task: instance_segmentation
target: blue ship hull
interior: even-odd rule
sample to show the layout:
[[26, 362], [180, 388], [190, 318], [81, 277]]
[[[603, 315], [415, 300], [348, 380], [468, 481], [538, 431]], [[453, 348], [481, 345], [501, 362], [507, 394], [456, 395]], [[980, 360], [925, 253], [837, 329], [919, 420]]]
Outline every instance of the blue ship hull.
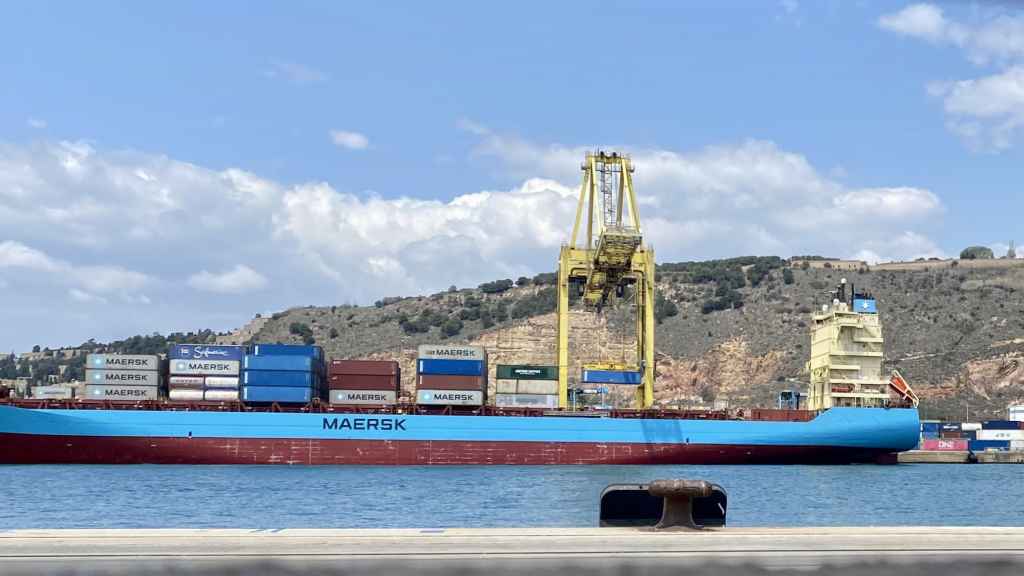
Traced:
[[920, 433], [917, 409], [832, 408], [805, 422], [545, 416], [538, 417], [322, 413], [227, 412], [117, 409], [39, 409], [0, 405], [0, 463], [55, 463], [324, 464], [675, 464], [820, 463], [872, 462], [883, 456], [915, 448]]

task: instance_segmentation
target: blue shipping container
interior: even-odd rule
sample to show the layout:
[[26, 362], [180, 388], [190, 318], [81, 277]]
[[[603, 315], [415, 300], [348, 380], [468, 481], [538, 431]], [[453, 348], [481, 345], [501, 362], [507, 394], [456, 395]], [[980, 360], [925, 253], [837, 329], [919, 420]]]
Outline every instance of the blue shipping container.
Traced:
[[1016, 430], [1021, 429], [1021, 424], [1020, 422], [1004, 420], [993, 420], [989, 421], [982, 422], [982, 428], [986, 430]]
[[940, 439], [940, 433], [936, 431], [923, 431], [920, 436], [925, 439]]
[[970, 451], [983, 451], [987, 449], [993, 449], [1008, 450], [1010, 446], [1010, 440], [970, 440], [968, 446]]
[[312, 372], [315, 364], [314, 359], [310, 357], [298, 356], [262, 356], [246, 355], [244, 359], [243, 368], [247, 370], [297, 371], [304, 372]]
[[319, 382], [311, 372], [285, 371], [277, 371], [261, 370], [259, 371], [245, 371], [243, 374], [243, 385], [255, 387], [288, 387], [311, 388]]
[[276, 344], [256, 344], [251, 347], [251, 354], [257, 356], [303, 356], [322, 360], [323, 356], [323, 349], [319, 346], [294, 345]]
[[173, 344], [168, 351], [168, 358], [173, 359], [220, 360], [230, 360], [241, 361], [244, 355], [245, 348], [242, 346], [220, 345], [188, 344]]
[[638, 385], [641, 383], [641, 372], [623, 371], [591, 370], [583, 370], [583, 383], [617, 384]]
[[934, 422], [923, 422], [921, 426], [922, 431], [931, 432], [939, 432], [940, 428], [940, 423]]
[[480, 376], [484, 375], [484, 362], [479, 360], [424, 359], [418, 360], [418, 373], [428, 375], [453, 375]]
[[312, 391], [308, 388], [282, 387], [244, 387], [242, 390], [242, 400], [248, 402], [268, 402], [291, 403], [299, 403], [304, 404], [309, 403], [312, 397]]
[[961, 430], [961, 423], [946, 423], [941, 425], [941, 430], [946, 432], [959, 431]]

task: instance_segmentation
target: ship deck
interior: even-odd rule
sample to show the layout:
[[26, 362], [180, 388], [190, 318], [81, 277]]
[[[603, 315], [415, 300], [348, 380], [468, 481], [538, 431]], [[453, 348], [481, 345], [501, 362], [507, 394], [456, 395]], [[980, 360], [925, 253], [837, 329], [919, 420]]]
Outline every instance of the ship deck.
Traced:
[[698, 410], [655, 409], [641, 410], [622, 409], [604, 410], [559, 410], [528, 408], [446, 406], [442, 407], [403, 403], [381, 406], [355, 405], [333, 405], [317, 401], [301, 406], [278, 404], [265, 405], [237, 402], [190, 402], [165, 400], [123, 401], [81, 399], [64, 400], [46, 399], [8, 399], [0, 399], [0, 405], [32, 409], [186, 411], [238, 413], [243, 412], [314, 413], [319, 414], [337, 413], [383, 415], [440, 415], [537, 417], [550, 416], [573, 417], [689, 420], [808, 422], [818, 413], [806, 410], [770, 409], [760, 408], [729, 410]]

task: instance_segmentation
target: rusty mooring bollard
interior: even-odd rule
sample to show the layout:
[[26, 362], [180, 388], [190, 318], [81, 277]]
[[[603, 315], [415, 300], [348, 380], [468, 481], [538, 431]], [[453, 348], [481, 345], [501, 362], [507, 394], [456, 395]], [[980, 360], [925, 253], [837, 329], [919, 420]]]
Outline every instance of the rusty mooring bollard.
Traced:
[[725, 491], [718, 485], [703, 480], [657, 480], [648, 484], [610, 485], [601, 494], [600, 526], [619, 526], [652, 527], [657, 530], [676, 528], [701, 529], [708, 527], [720, 527], [725, 525], [727, 498]]

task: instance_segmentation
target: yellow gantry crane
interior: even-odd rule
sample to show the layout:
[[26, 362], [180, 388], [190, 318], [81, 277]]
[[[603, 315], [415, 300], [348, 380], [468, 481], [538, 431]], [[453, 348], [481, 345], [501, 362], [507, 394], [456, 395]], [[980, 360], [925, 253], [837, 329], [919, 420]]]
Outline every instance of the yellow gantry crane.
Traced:
[[[632, 176], [634, 169], [628, 156], [600, 151], [587, 154], [583, 167], [583, 178], [570, 244], [561, 247], [558, 276], [558, 335], [559, 407], [568, 408], [569, 342], [569, 309], [570, 293], [574, 291], [587, 307], [599, 312], [625, 295], [629, 286], [633, 286], [632, 294], [635, 299], [637, 360], [640, 366], [602, 365], [607, 369], [635, 370], [641, 372], [641, 384], [637, 387], [636, 405], [648, 409], [653, 403], [654, 359], [654, 295], [655, 263], [653, 250], [644, 245]], [[581, 236], [580, 223], [586, 214], [586, 228]]]

